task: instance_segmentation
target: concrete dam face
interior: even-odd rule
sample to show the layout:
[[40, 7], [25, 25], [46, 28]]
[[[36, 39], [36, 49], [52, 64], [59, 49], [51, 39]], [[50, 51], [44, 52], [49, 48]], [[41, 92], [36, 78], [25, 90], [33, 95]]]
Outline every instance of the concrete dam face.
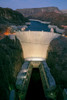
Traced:
[[54, 33], [50, 32], [36, 31], [25, 31], [21, 32], [16, 32], [16, 35], [18, 39], [19, 39], [23, 49], [24, 56], [25, 60], [27, 58], [44, 58], [45, 59], [47, 55], [47, 50], [50, 43], [53, 39], [58, 37], [61, 35]]

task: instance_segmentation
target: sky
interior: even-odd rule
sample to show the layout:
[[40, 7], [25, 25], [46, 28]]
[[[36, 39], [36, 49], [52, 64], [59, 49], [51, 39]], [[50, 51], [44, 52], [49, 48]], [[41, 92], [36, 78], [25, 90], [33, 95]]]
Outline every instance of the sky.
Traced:
[[29, 8], [33, 8], [46, 7], [58, 7], [61, 11], [63, 9], [67, 9], [67, 0], [0, 0], [0, 7], [7, 8], [5, 7], [10, 8], [15, 10], [18, 9]]

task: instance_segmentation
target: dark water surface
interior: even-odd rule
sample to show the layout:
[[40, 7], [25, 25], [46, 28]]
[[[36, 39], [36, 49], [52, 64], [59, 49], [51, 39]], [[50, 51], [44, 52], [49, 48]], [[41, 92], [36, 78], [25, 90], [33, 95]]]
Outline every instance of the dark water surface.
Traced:
[[48, 28], [48, 24], [44, 24], [37, 21], [31, 21], [31, 23], [26, 30], [26, 31], [30, 30], [31, 31], [43, 31], [41, 30], [45, 31], [50, 32], [50, 29]]
[[27, 93], [26, 98], [25, 100], [47, 100], [44, 94], [44, 93], [41, 80], [39, 70], [38, 68], [34, 68], [32, 72], [32, 73], [29, 85]]

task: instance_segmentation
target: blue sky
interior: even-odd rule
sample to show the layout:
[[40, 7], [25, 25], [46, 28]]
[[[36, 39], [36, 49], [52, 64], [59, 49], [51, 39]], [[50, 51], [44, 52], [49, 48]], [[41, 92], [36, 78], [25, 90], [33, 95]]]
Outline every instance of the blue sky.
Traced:
[[0, 7], [4, 7], [5, 8], [6, 7], [11, 8], [15, 10], [15, 9], [26, 8], [34, 8], [45, 7], [49, 7], [54, 6], [59, 8], [60, 9], [67, 9], [67, 0], [0, 0]]

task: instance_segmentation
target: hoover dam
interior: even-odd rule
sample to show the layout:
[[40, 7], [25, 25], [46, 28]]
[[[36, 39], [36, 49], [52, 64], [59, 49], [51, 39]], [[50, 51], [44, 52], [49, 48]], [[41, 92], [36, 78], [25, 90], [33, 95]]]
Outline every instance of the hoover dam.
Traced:
[[[60, 35], [56, 33], [52, 32], [36, 31], [18, 31], [20, 32], [16, 32], [16, 35], [20, 42], [23, 49], [23, 54], [25, 59], [25, 63], [22, 66], [20, 71], [17, 76], [16, 84], [16, 88], [18, 89], [19, 96], [21, 99], [22, 100], [35, 100], [33, 99], [38, 100], [36, 99], [41, 100], [45, 100], [43, 99], [47, 100], [48, 97], [48, 100], [55, 100], [57, 95], [56, 94], [56, 84], [54, 79], [52, 75], [51, 74], [50, 69], [47, 64], [46, 62], [47, 52], [49, 46], [52, 40], [59, 37]], [[41, 81], [39, 81], [40, 80], [36, 81], [38, 82], [32, 81], [32, 79], [35, 80], [34, 76], [33, 78], [34, 74], [36, 78], [37, 77], [36, 74], [36, 71], [38, 71], [40, 72], [37, 72], [37, 74], [39, 73], [40, 75], [40, 77]], [[41, 88], [41, 86], [42, 83], [42, 88], [43, 90], [42, 92], [40, 88], [39, 88], [40, 86]], [[41, 85], [38, 87], [38, 83], [39, 84]], [[31, 91], [35, 91], [35, 93], [33, 92]], [[32, 88], [33, 86], [34, 88], [34, 89]], [[41, 84], [39, 83], [42, 82], [41, 83]]]
[[47, 54], [47, 50], [51, 41], [56, 38], [60, 36], [59, 34], [51, 32], [37, 31], [22, 31], [24, 32], [18, 31], [20, 32], [16, 32], [16, 35], [18, 39], [19, 39], [23, 49], [24, 57], [25, 59], [30, 58], [41, 58], [46, 59]]
[[[53, 40], [61, 36], [59, 35], [61, 34], [59, 34], [52, 32], [36, 31], [17, 31], [15, 35], [14, 34], [14, 39], [16, 34], [16, 36], [20, 42], [22, 47], [24, 59], [25, 59], [24, 64], [22, 64], [22, 66], [17, 76], [16, 83], [16, 87], [18, 91], [18, 93], [17, 91], [20, 100], [45, 100], [43, 99], [48, 100], [57, 100], [55, 99], [59, 96], [56, 93], [57, 88], [55, 80], [51, 73], [50, 69], [46, 62], [47, 52], [49, 46], [52, 41]], [[14, 96], [12, 96], [10, 95], [10, 98]], [[9, 99], [11, 100], [13, 99]]]

